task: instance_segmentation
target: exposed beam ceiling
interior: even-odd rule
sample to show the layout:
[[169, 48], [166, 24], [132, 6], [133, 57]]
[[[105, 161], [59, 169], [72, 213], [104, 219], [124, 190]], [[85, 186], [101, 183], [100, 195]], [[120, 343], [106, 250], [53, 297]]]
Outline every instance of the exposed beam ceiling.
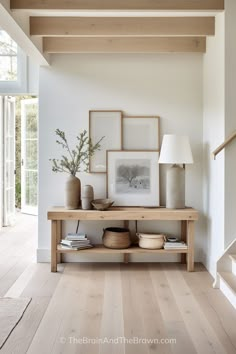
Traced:
[[0, 18], [1, 28], [7, 32], [11, 37], [21, 48], [27, 55], [33, 57], [39, 64], [40, 65], [48, 66], [49, 64], [47, 56], [42, 53], [41, 48], [37, 47], [23, 30], [21, 27], [15, 20], [11, 15], [6, 7], [1, 4], [0, 5]]
[[56, 10], [110, 10], [125, 11], [129, 10], [136, 11], [134, 10], [149, 11], [156, 11], [160, 10], [165, 11], [172, 10], [176, 11], [199, 10], [224, 10], [224, 0], [90, 0], [84, 1], [86, 0], [11, 0], [11, 9], [18, 9], [29, 10], [38, 9], [49, 10], [47, 9]]
[[224, 10], [224, 0], [0, 0], [9, 2], [12, 12], [12, 16], [20, 22], [24, 19], [24, 26], [25, 34], [30, 37], [33, 43], [41, 43], [44, 54], [53, 53], [148, 53], [171, 52], [195, 52], [204, 53], [206, 49], [206, 36], [213, 36], [215, 32], [215, 16], [217, 12]]
[[135, 36], [141, 37], [150, 36], [198, 36], [215, 35], [215, 17], [180, 17], [140, 18], [100, 17], [99, 18], [91, 17], [30, 17], [30, 34], [40, 36], [83, 36], [87, 37], [112, 36], [124, 37]]
[[112, 37], [104, 38], [98, 38], [58, 37], [45, 37], [43, 40], [43, 48], [45, 52], [50, 53], [124, 53], [149, 53], [172, 52], [194, 52], [203, 53], [206, 49], [206, 41], [205, 37], [140, 37], [136, 37], [110, 38]]

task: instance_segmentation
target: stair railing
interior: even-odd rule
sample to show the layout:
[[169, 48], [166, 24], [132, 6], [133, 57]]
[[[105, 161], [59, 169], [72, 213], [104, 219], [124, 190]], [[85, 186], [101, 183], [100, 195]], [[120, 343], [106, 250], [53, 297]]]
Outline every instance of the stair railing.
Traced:
[[224, 149], [236, 136], [236, 131], [230, 135], [225, 141], [224, 143], [223, 143], [212, 152], [212, 157], [215, 159], [218, 153]]

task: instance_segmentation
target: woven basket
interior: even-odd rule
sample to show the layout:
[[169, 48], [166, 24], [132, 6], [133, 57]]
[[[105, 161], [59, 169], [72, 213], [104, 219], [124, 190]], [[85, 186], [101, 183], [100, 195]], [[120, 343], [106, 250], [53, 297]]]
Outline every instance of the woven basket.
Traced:
[[108, 248], [117, 249], [122, 249], [129, 248], [131, 244], [130, 233], [128, 229], [122, 228], [111, 227], [103, 230], [104, 231], [102, 239], [103, 239], [103, 245]]
[[135, 235], [137, 235], [139, 239], [139, 246], [140, 248], [153, 249], [159, 249], [163, 248], [165, 240], [165, 235], [161, 234], [149, 234], [139, 233]]

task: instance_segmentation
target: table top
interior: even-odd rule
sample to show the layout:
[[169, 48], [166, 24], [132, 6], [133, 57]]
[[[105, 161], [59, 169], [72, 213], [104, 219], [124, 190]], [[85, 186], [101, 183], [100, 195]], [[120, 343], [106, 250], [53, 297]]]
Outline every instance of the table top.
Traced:
[[65, 209], [64, 207], [53, 207], [48, 210], [48, 220], [103, 220], [194, 220], [192, 221], [198, 220], [198, 211], [195, 209], [187, 207], [183, 209], [169, 209], [161, 207], [119, 207], [112, 207], [105, 211], [91, 210], [84, 210], [80, 209], [72, 210]]

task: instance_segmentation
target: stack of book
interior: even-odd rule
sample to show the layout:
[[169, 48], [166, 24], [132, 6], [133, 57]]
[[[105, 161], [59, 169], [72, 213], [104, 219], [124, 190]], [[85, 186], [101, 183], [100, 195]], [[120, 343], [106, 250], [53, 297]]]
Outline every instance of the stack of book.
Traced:
[[93, 247], [91, 244], [89, 239], [88, 239], [86, 234], [80, 233], [68, 233], [65, 239], [62, 239], [60, 244], [62, 248], [66, 249], [70, 248], [68, 249], [78, 250], [85, 249]]
[[183, 248], [183, 250], [187, 249], [187, 245], [186, 243], [182, 241], [170, 242], [166, 241], [164, 245], [164, 249], [170, 250], [177, 249], [182, 250]]

